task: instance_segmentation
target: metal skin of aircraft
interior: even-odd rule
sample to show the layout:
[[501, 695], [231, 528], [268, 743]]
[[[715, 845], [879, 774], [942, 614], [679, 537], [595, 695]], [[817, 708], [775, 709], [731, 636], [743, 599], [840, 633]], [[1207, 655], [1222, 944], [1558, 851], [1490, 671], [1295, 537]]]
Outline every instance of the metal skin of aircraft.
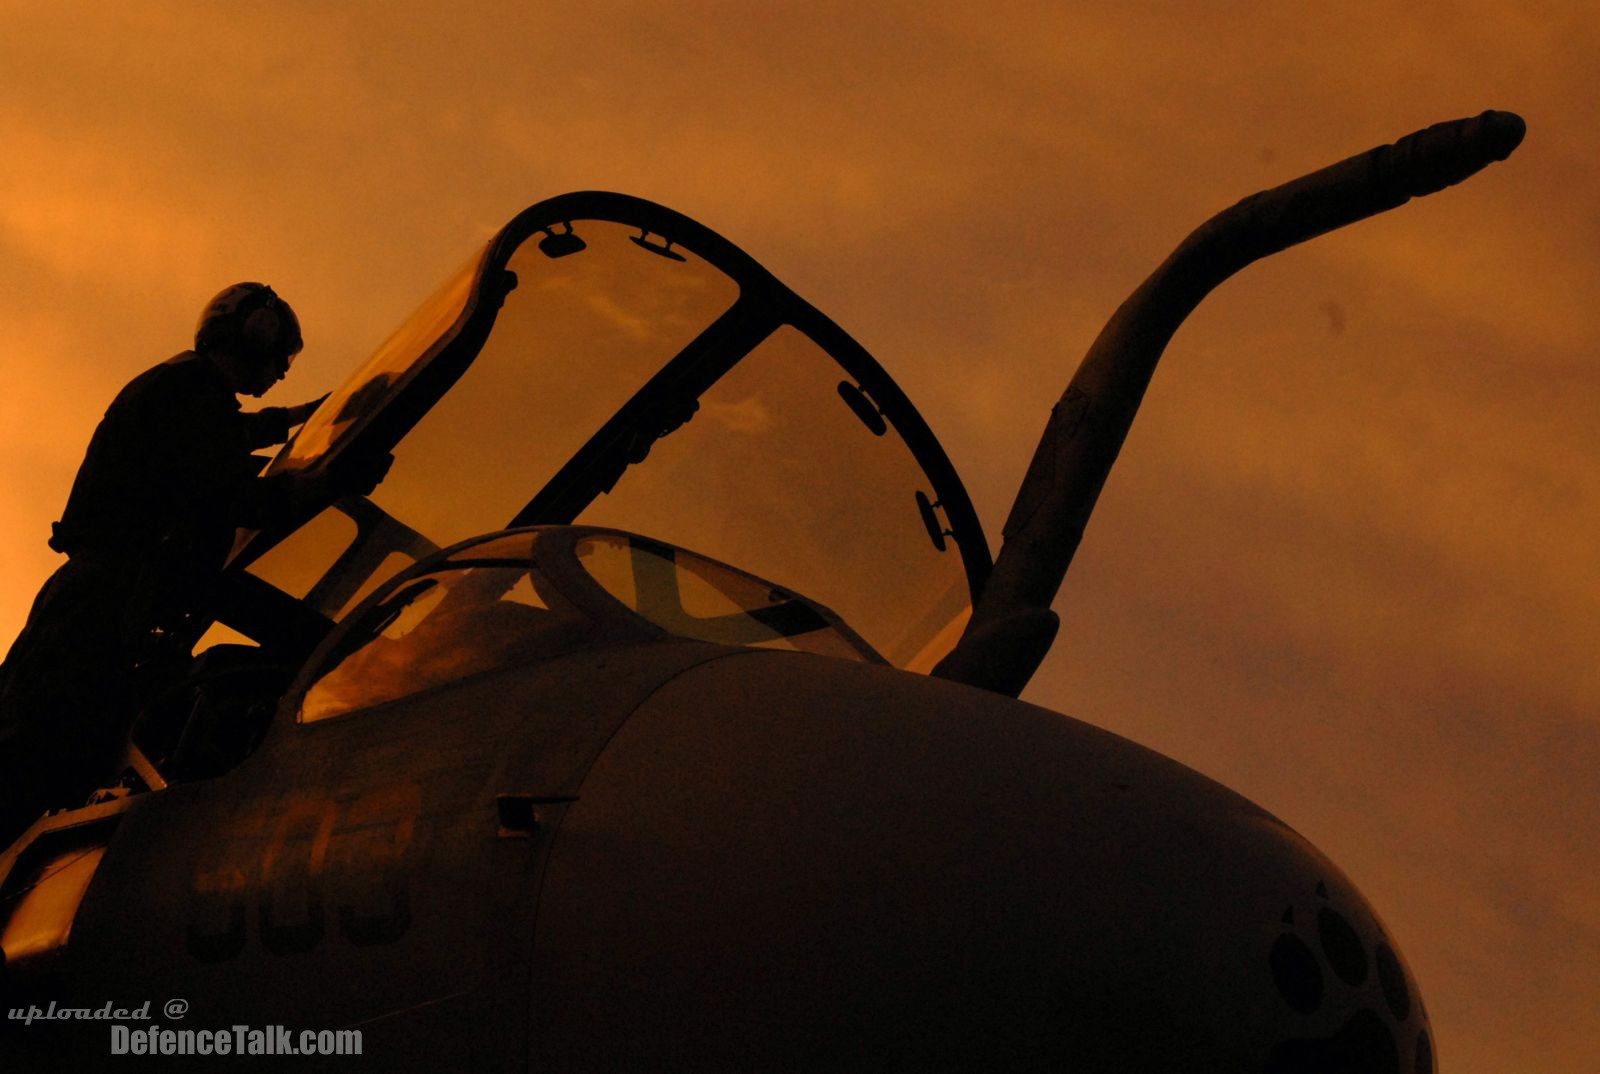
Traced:
[[[0, 859], [4, 1008], [127, 1009], [133, 1029], [360, 1029], [361, 1056], [298, 1057], [302, 1069], [460, 1071], [933, 1069], [1410, 1074], [1435, 1069], [1429, 1016], [1396, 942], [1348, 877], [1286, 824], [1184, 765], [1090, 725], [1016, 700], [1056, 633], [1050, 606], [1164, 345], [1203, 296], [1246, 263], [1460, 181], [1516, 148], [1524, 124], [1505, 112], [1435, 126], [1241, 202], [1195, 231], [1113, 316], [1053, 412], [994, 558], [954, 468], [904, 395], [860, 345], [723, 238], [668, 209], [617, 194], [567, 194], [522, 212], [311, 418], [269, 473], [395, 461], [371, 496], [351, 496], [238, 539], [216, 608], [181, 641], [194, 663], [144, 709], [119, 778], [87, 806], [42, 817]], [[8, 1020], [0, 1040], [6, 1071], [251, 1064], [249, 1055], [199, 1060], [113, 1054], [111, 1020]]]

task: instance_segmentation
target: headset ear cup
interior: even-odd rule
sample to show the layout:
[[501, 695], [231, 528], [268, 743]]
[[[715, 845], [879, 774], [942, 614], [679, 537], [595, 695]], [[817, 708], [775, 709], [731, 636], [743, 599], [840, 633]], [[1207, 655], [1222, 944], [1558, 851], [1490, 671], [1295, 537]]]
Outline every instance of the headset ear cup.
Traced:
[[303, 338], [298, 318], [289, 304], [274, 293], [271, 308], [275, 316], [278, 334], [276, 341], [279, 351], [291, 359], [303, 349]]
[[273, 308], [257, 308], [242, 319], [237, 330], [236, 338], [243, 347], [253, 353], [265, 353], [277, 348], [280, 333], [280, 319]]
[[197, 326], [195, 340], [196, 350], [202, 350], [231, 347], [237, 342], [246, 319], [258, 305], [264, 285], [252, 281], [229, 286], [213, 297], [204, 310]]
[[195, 347], [196, 351], [243, 346], [258, 352], [297, 353], [302, 344], [298, 321], [290, 307], [267, 285], [256, 282], [245, 282], [226, 288], [212, 299], [203, 312], [196, 330]]

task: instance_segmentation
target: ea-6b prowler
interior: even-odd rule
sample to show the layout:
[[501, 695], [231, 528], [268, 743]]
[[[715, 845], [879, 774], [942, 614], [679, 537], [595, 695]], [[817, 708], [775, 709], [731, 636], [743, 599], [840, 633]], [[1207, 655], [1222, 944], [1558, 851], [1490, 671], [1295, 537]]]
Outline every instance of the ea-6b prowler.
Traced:
[[[1257, 258], [1455, 183], [1514, 150], [1524, 131], [1516, 115], [1492, 112], [1425, 130], [1241, 202], [1193, 232], [1116, 312], [1054, 408], [994, 558], [947, 456], [896, 384], [850, 336], [716, 233], [658, 205], [611, 193], [577, 193], [541, 202], [516, 217], [324, 404], [268, 470], [313, 472], [394, 455], [387, 478], [369, 497], [345, 497], [274, 530], [240, 534], [214, 625], [197, 624], [192, 672], [143, 712], [116, 783], [89, 806], [41, 818], [0, 860], [4, 1006], [154, 1007], [148, 1019], [169, 1028], [360, 1029], [364, 1057], [319, 1060], [336, 1070], [902, 1069], [1431, 1072], [1428, 1014], [1393, 937], [1341, 871], [1285, 824], [1195, 771], [1107, 732], [1015, 699], [1049, 648], [1058, 622], [1049, 608], [1165, 343], [1207, 292]], [[6, 1029], [7, 1070], [121, 1068], [105, 1022], [39, 1021]]]

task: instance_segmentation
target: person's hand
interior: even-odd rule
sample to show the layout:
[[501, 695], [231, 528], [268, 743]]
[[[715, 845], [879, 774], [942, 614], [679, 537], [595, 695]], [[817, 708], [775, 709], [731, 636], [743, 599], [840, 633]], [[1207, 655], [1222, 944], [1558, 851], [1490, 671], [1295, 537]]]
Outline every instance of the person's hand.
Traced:
[[302, 424], [328, 399], [330, 392], [316, 399], [298, 405], [285, 408], [288, 416], [288, 424], [292, 427]]

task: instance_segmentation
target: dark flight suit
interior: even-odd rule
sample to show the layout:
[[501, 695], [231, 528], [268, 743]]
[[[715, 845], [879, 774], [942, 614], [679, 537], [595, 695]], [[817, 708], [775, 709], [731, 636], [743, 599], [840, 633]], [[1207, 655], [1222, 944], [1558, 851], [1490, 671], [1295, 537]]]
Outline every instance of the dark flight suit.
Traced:
[[159, 629], [171, 629], [204, 602], [231, 547], [235, 526], [260, 526], [288, 504], [289, 478], [257, 479], [261, 461], [252, 451], [287, 439], [289, 416], [282, 407], [242, 413], [236, 394], [213, 363], [188, 351], [138, 376], [117, 395], [95, 432], [50, 545], [70, 558], [45, 584], [0, 671], [0, 851], [47, 808], [79, 805], [109, 775], [135, 712], [133, 673]]

